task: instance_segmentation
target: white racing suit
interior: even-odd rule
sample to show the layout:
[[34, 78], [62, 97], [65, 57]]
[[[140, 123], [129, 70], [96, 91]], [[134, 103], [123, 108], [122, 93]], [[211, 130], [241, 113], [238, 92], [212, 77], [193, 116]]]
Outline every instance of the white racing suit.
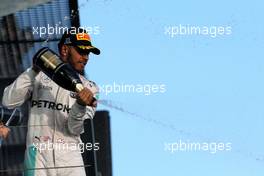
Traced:
[[[81, 106], [76, 101], [76, 93], [68, 91], [58, 85], [50, 79], [42, 72], [36, 74], [30, 67], [16, 79], [12, 84], [5, 88], [2, 103], [8, 108], [14, 108], [20, 106], [27, 100], [31, 102], [31, 107], [29, 115], [27, 139], [27, 146], [25, 156], [25, 170], [24, 175], [29, 176], [37, 175], [38, 176], [85, 176], [85, 170], [81, 153], [84, 148], [84, 146], [80, 139], [80, 135], [83, 131], [83, 121], [88, 118], [93, 118], [95, 112], [95, 108], [88, 106]], [[81, 80], [84, 86], [91, 90], [94, 93], [95, 97], [98, 96], [98, 88], [94, 82], [86, 80], [85, 78], [80, 75]]]

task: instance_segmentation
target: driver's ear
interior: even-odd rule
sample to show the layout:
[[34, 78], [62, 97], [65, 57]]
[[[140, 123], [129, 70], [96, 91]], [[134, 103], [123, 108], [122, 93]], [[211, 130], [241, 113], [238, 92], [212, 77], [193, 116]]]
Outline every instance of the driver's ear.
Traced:
[[60, 53], [63, 60], [64, 60], [68, 57], [69, 53], [69, 47], [66, 45], [62, 45], [61, 52], [62, 53]]

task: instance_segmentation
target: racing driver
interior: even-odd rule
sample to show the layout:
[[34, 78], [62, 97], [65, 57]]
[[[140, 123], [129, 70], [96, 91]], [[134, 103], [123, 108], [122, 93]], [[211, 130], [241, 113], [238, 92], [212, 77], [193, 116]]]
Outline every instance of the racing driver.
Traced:
[[82, 82], [85, 88], [78, 93], [72, 92], [60, 87], [34, 65], [21, 74], [12, 84], [5, 88], [2, 103], [8, 108], [14, 108], [20, 106], [26, 101], [30, 101], [31, 106], [29, 115], [27, 139], [27, 146], [25, 156], [25, 168], [24, 175], [29, 176], [35, 175], [40, 176], [85, 176], [85, 169], [79, 146], [81, 142], [80, 135], [84, 130], [83, 125], [84, 119], [93, 118], [96, 109], [97, 101], [93, 101], [93, 97], [98, 98], [98, 88], [94, 82], [85, 79], [82, 74], [89, 59], [89, 53], [91, 52], [96, 55], [100, 55], [100, 50], [92, 45], [90, 37], [86, 31], [81, 28], [76, 28], [79, 30], [69, 30], [64, 33], [58, 45], [60, 56], [63, 62], [69, 63], [79, 75]]

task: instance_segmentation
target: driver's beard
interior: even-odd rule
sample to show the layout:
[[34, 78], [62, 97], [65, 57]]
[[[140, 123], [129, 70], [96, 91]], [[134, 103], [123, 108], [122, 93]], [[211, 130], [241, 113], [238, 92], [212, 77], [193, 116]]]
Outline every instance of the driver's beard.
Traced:
[[85, 73], [84, 69], [81, 71], [76, 70], [73, 66], [71, 62], [72, 59], [71, 58], [72, 56], [70, 52], [69, 53], [69, 54], [67, 58], [67, 61], [75, 71], [81, 75], [83, 75], [84, 77]]

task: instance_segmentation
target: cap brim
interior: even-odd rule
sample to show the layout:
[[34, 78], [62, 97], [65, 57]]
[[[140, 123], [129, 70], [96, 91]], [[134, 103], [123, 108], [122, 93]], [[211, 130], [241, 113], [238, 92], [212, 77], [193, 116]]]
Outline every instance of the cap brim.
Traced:
[[99, 55], [100, 54], [100, 50], [97, 48], [93, 46], [81, 46], [77, 45], [78, 48], [83, 51], [88, 53], [91, 52], [94, 54]]

